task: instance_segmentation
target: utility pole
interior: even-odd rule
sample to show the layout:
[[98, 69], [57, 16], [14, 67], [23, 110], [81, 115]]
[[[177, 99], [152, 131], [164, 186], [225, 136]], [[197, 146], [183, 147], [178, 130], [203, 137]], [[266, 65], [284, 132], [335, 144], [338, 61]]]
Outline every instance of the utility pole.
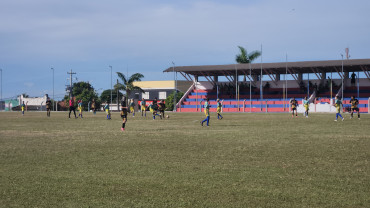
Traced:
[[72, 92], [72, 75], [77, 73], [73, 72], [72, 73], [72, 68], [70, 72], [68, 72], [66, 73], [70, 75], [70, 98], [71, 100], [73, 95]]

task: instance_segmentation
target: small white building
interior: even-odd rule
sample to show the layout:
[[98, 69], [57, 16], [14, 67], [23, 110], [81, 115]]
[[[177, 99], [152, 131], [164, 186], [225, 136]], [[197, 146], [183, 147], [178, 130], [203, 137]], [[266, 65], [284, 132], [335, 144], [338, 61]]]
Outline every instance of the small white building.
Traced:
[[[23, 94], [19, 96], [18, 96], [17, 100], [18, 100], [19, 105], [23, 104], [23, 101], [26, 106], [26, 109], [29, 110], [46, 110], [46, 103], [48, 96], [48, 94], [46, 94], [42, 97], [24, 97]], [[32, 105], [32, 109], [30, 108]]]

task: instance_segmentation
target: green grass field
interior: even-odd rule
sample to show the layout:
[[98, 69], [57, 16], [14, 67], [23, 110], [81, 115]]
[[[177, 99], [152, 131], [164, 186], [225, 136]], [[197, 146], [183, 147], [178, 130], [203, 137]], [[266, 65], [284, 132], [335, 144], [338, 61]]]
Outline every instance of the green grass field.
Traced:
[[2, 113], [0, 115], [0, 207], [7, 207], [370, 207], [370, 115], [362, 114], [361, 120], [349, 119], [349, 115], [345, 114], [345, 121], [334, 122], [334, 114], [311, 114], [308, 120], [301, 115], [293, 119], [287, 114], [224, 114], [224, 119], [220, 121], [212, 113], [210, 127], [201, 127], [199, 123], [205, 116], [201, 113], [184, 113], [170, 114], [169, 120], [155, 120], [129, 117], [125, 132], [120, 131], [121, 121], [118, 114], [114, 113], [111, 121], [105, 120], [105, 114], [99, 112], [95, 117], [90, 113], [85, 113], [85, 119], [69, 119], [66, 112], [53, 113], [48, 119], [45, 112], [27, 112], [23, 118], [19, 112]]

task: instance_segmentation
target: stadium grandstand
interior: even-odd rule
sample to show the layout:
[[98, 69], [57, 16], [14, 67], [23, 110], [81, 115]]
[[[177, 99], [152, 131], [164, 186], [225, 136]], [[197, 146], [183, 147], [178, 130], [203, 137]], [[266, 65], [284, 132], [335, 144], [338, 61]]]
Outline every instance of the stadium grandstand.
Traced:
[[[179, 66], [167, 68], [164, 72], [175, 72], [180, 74], [188, 81], [192, 81], [193, 83], [176, 106], [178, 112], [194, 112], [201, 111], [202, 104], [207, 96], [210, 100], [211, 107], [210, 111], [216, 111], [216, 100], [219, 99], [223, 102], [223, 112], [289, 112], [290, 108], [289, 103], [292, 98], [296, 98], [301, 105], [303, 97], [309, 97], [311, 112], [334, 112], [335, 108], [331, 106], [336, 95], [343, 99], [344, 107], [344, 111], [348, 110], [351, 96], [356, 97], [359, 101], [359, 108], [362, 113], [369, 113], [370, 83], [370, 59], [347, 59], [345, 60], [310, 61], [296, 62], [264, 63], [217, 65], [191, 66]], [[298, 112], [303, 112], [303, 105], [298, 106]], [[218, 81], [222, 79], [227, 81]]]

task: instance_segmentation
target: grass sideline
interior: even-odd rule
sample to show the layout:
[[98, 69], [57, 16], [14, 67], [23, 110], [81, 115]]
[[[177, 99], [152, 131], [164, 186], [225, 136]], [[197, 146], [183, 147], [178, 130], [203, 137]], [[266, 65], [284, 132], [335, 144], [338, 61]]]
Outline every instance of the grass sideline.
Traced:
[[199, 123], [205, 116], [201, 113], [170, 113], [170, 120], [155, 120], [129, 116], [126, 133], [120, 131], [121, 121], [117, 113], [113, 113], [112, 120], [108, 121], [102, 112], [94, 116], [85, 112], [85, 119], [68, 119], [66, 112], [52, 112], [48, 119], [45, 112], [27, 112], [23, 118], [19, 112], [0, 112], [0, 207], [370, 207], [370, 115], [362, 113], [361, 120], [349, 119], [349, 114], [345, 114], [345, 121], [334, 122], [335, 114], [313, 114], [307, 119], [300, 114], [296, 119], [287, 114], [274, 114], [224, 113], [224, 120], [218, 121], [215, 114], [211, 114], [210, 127], [201, 127]]

